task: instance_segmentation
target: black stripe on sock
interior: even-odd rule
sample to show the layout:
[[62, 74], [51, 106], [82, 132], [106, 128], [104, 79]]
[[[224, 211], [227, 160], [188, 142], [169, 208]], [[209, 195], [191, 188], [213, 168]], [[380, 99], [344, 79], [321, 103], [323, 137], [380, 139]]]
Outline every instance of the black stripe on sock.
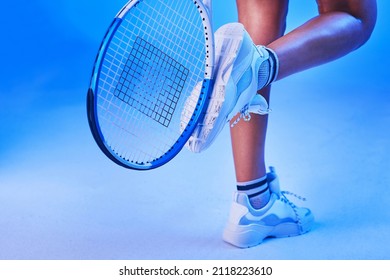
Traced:
[[248, 198], [249, 198], [255, 197], [262, 194], [269, 190], [269, 187], [267, 187], [267, 188], [259, 192], [249, 195], [248, 194]]
[[244, 186], [237, 185], [237, 190], [240, 191], [248, 191], [254, 189], [263, 185], [267, 184], [267, 178], [257, 183], [252, 184], [248, 185], [244, 185]]

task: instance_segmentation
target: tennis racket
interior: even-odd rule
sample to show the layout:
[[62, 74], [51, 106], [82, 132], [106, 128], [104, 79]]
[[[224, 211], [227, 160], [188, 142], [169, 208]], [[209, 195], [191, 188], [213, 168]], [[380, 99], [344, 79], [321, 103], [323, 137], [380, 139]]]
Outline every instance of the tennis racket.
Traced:
[[202, 120], [213, 84], [214, 46], [211, 17], [211, 1], [189, 0], [130, 0], [115, 17], [102, 42], [94, 66], [87, 98], [87, 111], [90, 128], [96, 142], [105, 155], [114, 162], [123, 167], [139, 170], [147, 170], [159, 167], [168, 162], [178, 154], [190, 137], [198, 122]]

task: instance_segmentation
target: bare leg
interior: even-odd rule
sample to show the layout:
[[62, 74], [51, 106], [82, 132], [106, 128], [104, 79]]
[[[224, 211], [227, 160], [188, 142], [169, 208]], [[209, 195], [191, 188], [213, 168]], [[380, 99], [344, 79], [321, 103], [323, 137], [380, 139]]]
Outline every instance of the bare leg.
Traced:
[[[283, 37], [288, 0], [237, 0], [239, 20], [243, 23], [255, 43], [265, 45], [274, 50], [278, 56], [280, 65], [279, 79], [320, 64], [333, 60], [354, 50], [363, 44], [370, 36], [376, 20], [376, 0], [317, 0], [320, 15]], [[248, 122], [239, 122], [231, 131], [232, 144], [237, 181], [237, 189], [231, 209], [231, 213], [222, 238], [229, 243], [242, 248], [254, 246], [259, 244], [272, 233], [273, 237], [292, 236], [306, 233], [312, 226], [314, 217], [309, 209], [291, 205], [285, 197], [270, 194], [269, 185], [264, 179], [265, 171], [264, 151], [267, 123], [267, 117], [256, 115]], [[277, 217], [290, 217], [289, 226], [285, 228], [285, 222], [267, 223], [265, 219], [271, 215]], [[270, 88], [258, 92], [269, 100]], [[262, 207], [266, 204], [270, 206], [263, 211], [254, 210]], [[272, 180], [270, 184], [274, 183], [277, 187], [277, 181]]]
[[[253, 115], [250, 122], [240, 121], [231, 131], [231, 136], [233, 148], [233, 152], [237, 181], [240, 182], [250, 181], [265, 176], [266, 172], [264, 149], [265, 145], [268, 115]], [[288, 0], [280, 0], [276, 1], [272, 0], [261, 1], [245, 0], [237, 0], [237, 4], [239, 20], [245, 27], [256, 45], [267, 45], [283, 35], [286, 26], [285, 19], [288, 7]], [[270, 88], [268, 87], [259, 92], [269, 101]], [[253, 2], [255, 2], [256, 9], [253, 9]]]
[[[319, 15], [283, 37], [285, 25], [285, 17], [287, 12], [288, 0], [237, 0], [239, 20], [245, 27], [252, 38], [255, 44], [266, 45], [277, 53], [280, 64], [279, 79], [309, 68], [334, 60], [356, 49], [367, 41], [374, 27], [376, 19], [376, 0], [317, 0], [319, 11]], [[250, 122], [239, 122], [231, 131], [232, 145], [237, 181], [249, 181], [264, 176], [266, 171], [264, 152], [267, 124], [267, 116], [254, 115]], [[268, 101], [270, 88], [259, 91]]]
[[296, 29], [268, 45], [272, 49], [277, 53], [280, 61], [280, 69], [278, 77], [280, 79], [303, 70], [334, 60], [349, 53], [358, 48], [368, 40], [374, 28], [376, 20], [376, 0], [317, 0], [319, 12], [319, 15]]

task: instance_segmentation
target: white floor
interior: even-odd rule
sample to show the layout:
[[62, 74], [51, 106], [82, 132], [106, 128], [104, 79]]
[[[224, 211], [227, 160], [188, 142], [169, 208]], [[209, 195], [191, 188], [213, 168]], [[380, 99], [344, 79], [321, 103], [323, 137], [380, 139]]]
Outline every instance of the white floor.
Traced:
[[[131, 171], [118, 167], [105, 158], [97, 147], [89, 133], [84, 106], [44, 112], [28, 121], [36, 129], [3, 154], [0, 164], [0, 259], [386, 259], [390, 258], [390, 214], [388, 210], [390, 177], [390, 139], [388, 131], [390, 120], [389, 88], [366, 93], [369, 83], [357, 85], [339, 82], [338, 87], [323, 85], [311, 76], [299, 75], [294, 79], [289, 79], [276, 85], [273, 101], [273, 112], [270, 120], [268, 143], [268, 163], [277, 167], [284, 188], [302, 195], [309, 199], [304, 205], [311, 208], [317, 218], [314, 230], [304, 236], [282, 239], [271, 239], [257, 247], [243, 250], [235, 248], [221, 241], [221, 233], [228, 214], [231, 194], [234, 189], [234, 173], [229, 142], [229, 130], [225, 129], [215, 145], [203, 154], [195, 155], [185, 150], [174, 160], [158, 170], [146, 172]], [[299, 85], [291, 90], [291, 84]], [[303, 80], [309, 81], [305, 86]]]
[[275, 84], [272, 99], [273, 112], [270, 118], [266, 161], [277, 168], [283, 188], [306, 197], [305, 206], [311, 208], [316, 218], [315, 228], [309, 233], [299, 237], [267, 240], [259, 246], [249, 249], [237, 249], [223, 242], [221, 236], [230, 206], [231, 195], [235, 187], [234, 171], [229, 141], [229, 130], [225, 128], [215, 145], [203, 154], [196, 155], [184, 150], [171, 162], [159, 169], [147, 172], [130, 171], [112, 164], [100, 151], [90, 135], [85, 112], [85, 88], [79, 90], [80, 102], [73, 107], [56, 107], [32, 113], [27, 110], [15, 123], [11, 118], [3, 120], [0, 147], [0, 259], [283, 259], [390, 259], [390, 156], [390, 87], [384, 69], [390, 64], [389, 57], [380, 54], [389, 50], [389, 43], [382, 40], [387, 26], [382, 21], [370, 44], [346, 58], [328, 65], [302, 73]]

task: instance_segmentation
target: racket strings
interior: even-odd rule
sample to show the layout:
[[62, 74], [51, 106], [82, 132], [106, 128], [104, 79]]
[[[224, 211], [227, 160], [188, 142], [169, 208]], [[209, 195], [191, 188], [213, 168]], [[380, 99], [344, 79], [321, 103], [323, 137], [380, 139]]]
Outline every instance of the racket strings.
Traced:
[[[197, 105], [199, 93], [194, 97], [190, 97], [192, 91], [198, 83], [203, 81], [205, 67], [205, 39], [203, 27], [197, 10], [193, 8], [193, 1], [176, 1], [178, 6], [174, 8], [163, 1], [140, 1], [138, 7], [130, 9], [131, 14], [126, 15], [110, 43], [102, 65], [99, 83], [99, 89], [100, 95], [97, 103], [100, 122], [105, 140], [118, 155], [126, 160], [139, 163], [147, 163], [159, 158], [172, 148], [178, 140], [183, 130], [179, 127], [191, 122], [191, 118], [181, 119], [183, 110], [189, 110], [191, 115]], [[195, 98], [191, 103], [195, 107], [185, 108], [185, 101], [189, 98]]]
[[168, 127], [171, 121], [185, 83], [189, 73], [189, 70], [169, 56], [151, 44], [139, 37], [137, 37], [132, 50], [121, 75], [117, 86], [115, 90], [114, 95], [135, 109], [164, 126]]

